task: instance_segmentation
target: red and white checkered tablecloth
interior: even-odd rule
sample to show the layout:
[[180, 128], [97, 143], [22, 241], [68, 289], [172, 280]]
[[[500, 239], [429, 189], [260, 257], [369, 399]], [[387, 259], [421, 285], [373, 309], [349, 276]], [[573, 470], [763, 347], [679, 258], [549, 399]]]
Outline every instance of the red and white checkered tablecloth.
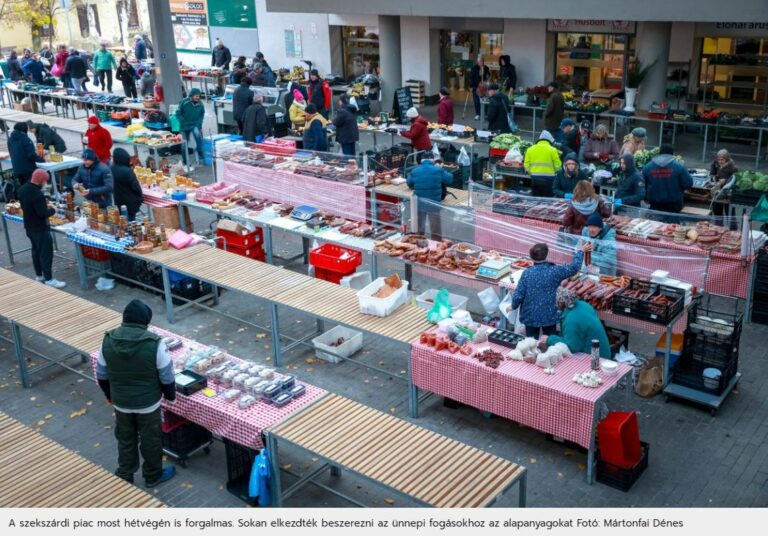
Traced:
[[[632, 373], [631, 367], [620, 363], [618, 375], [610, 376], [598, 372], [605, 384], [597, 388], [587, 388], [572, 381], [574, 374], [590, 371], [590, 357], [584, 354], [566, 359], [555, 367], [555, 375], [546, 375], [543, 369], [533, 364], [507, 360], [494, 370], [473, 358], [445, 351], [437, 352], [431, 347], [416, 342], [412, 344], [411, 361], [412, 381], [418, 387], [542, 431], [576, 443], [586, 448], [590, 447], [597, 403], [605, 393], [614, 387], [623, 376]], [[492, 349], [506, 354], [510, 349], [490, 343]]]
[[[162, 404], [163, 408], [200, 425], [215, 434], [247, 447], [259, 450], [264, 447], [261, 435], [262, 430], [281, 422], [298, 411], [310, 405], [326, 394], [325, 390], [297, 380], [298, 384], [304, 385], [306, 389], [304, 394], [281, 407], [260, 400], [246, 409], [239, 409], [237, 401], [227, 402], [221, 394], [228, 389], [210, 379], [207, 386], [217, 391], [216, 397], [208, 397], [199, 391], [188, 397], [177, 392], [176, 403], [171, 403], [163, 399]], [[175, 362], [188, 352], [193, 352], [206, 346], [151, 325], [151, 331], [164, 337], [169, 336], [179, 338], [185, 345], [171, 354]], [[95, 376], [95, 369], [98, 352], [91, 354], [91, 362]], [[227, 355], [228, 360], [239, 363], [246, 361], [233, 356]]]
[[177, 201], [170, 199], [164, 198], [165, 192], [158, 189], [152, 189], [142, 186], [142, 191], [143, 203], [148, 206], [156, 208], [161, 208], [170, 207], [178, 205]]
[[368, 216], [366, 197], [366, 190], [363, 186], [322, 179], [305, 175], [298, 175], [290, 172], [263, 168], [219, 160], [220, 180], [236, 183], [256, 196], [266, 198], [276, 202], [294, 205], [309, 204], [319, 209], [356, 221], [366, 221]]

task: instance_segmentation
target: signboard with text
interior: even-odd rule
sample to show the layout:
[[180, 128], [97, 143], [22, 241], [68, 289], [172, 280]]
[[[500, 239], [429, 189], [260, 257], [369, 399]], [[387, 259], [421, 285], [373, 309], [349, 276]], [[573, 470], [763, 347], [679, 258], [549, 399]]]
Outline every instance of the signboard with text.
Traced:
[[593, 33], [632, 34], [636, 34], [636, 22], [632, 21], [614, 20], [589, 20], [567, 19], [548, 19], [547, 24], [547, 30], [551, 32], [576, 33]]
[[696, 23], [696, 37], [761, 37], [765, 38], [768, 34], [768, 21], [738, 22], [730, 22], [723, 21], [711, 23]]
[[206, 51], [211, 49], [210, 38], [208, 27], [209, 23], [206, 2], [205, 0], [191, 1], [169, 0], [175, 43], [178, 50], [202, 50]]
[[209, 26], [216, 27], [253, 28], [257, 27], [255, 4], [253, 0], [210, 0], [209, 7]]

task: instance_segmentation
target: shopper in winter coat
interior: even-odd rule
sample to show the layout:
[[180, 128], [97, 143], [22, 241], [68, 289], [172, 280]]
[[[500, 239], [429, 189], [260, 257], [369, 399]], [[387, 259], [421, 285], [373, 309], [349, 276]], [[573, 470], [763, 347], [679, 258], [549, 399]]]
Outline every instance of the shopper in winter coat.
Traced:
[[713, 205], [713, 211], [715, 215], [723, 217], [730, 214], [730, 200], [728, 196], [729, 191], [721, 192], [719, 191], [737, 171], [735, 163], [726, 149], [721, 149], [716, 153], [716, 158], [712, 163], [710, 169], [710, 178], [715, 184], [717, 191], [717, 200]]
[[14, 125], [13, 130], [8, 138], [8, 151], [10, 154], [12, 168], [20, 184], [24, 184], [29, 181], [33, 173], [37, 167], [36, 162], [45, 162], [44, 158], [38, 156], [36, 150], [35, 146], [27, 134], [28, 130], [28, 126], [26, 122], [19, 122]]
[[154, 69], [146, 69], [142, 74], [139, 83], [139, 92], [142, 97], [153, 96], [154, 92], [154, 88], [156, 81], [154, 73]]
[[510, 108], [509, 98], [504, 93], [499, 91], [499, 85], [494, 83], [489, 85], [489, 91], [490, 101], [488, 111], [488, 130], [492, 132], [510, 133], [508, 115]]
[[23, 64], [22, 70], [27, 80], [35, 84], [42, 84], [47, 74], [47, 70], [39, 58], [37, 54], [34, 54], [30, 60]]
[[552, 81], [548, 85], [549, 96], [547, 106], [543, 115], [544, 121], [544, 128], [549, 131], [557, 142], [562, 141], [562, 131], [560, 131], [560, 125], [564, 117], [564, 100], [562, 95], [559, 90], [559, 83]]
[[134, 38], [134, 44], [133, 48], [135, 57], [139, 62], [141, 62], [147, 59], [147, 47], [145, 42], [138, 33]]
[[426, 233], [426, 220], [429, 220], [430, 238], [437, 241], [442, 240], [439, 204], [443, 200], [442, 189], [452, 183], [453, 175], [441, 167], [435, 165], [431, 159], [423, 159], [419, 166], [414, 169], [407, 178], [407, 186], [413, 190], [418, 199], [417, 216], [419, 232]]
[[52, 74], [60, 78], [64, 87], [66, 88], [70, 87], [70, 78], [65, 74], [66, 62], [69, 56], [69, 53], [65, 44], [59, 45], [53, 61], [53, 66], [51, 70]]
[[23, 184], [19, 190], [19, 200], [23, 213], [23, 222], [26, 234], [30, 242], [33, 265], [37, 280], [55, 288], [64, 288], [66, 284], [53, 278], [52, 273], [53, 249], [53, 241], [49, 224], [49, 217], [54, 215], [56, 211], [54, 205], [46, 200], [42, 190], [48, 180], [48, 172], [41, 169], [36, 169], [28, 182]]
[[307, 104], [304, 96], [298, 89], [294, 89], [292, 93], [293, 100], [289, 106], [289, 117], [295, 129], [296, 128], [303, 128], [305, 124], [305, 111]]
[[499, 66], [500, 70], [499, 77], [499, 83], [501, 90], [505, 92], [516, 89], [517, 83], [516, 67], [511, 63], [510, 55], [501, 55], [499, 58]]
[[223, 43], [220, 39], [216, 39], [216, 46], [213, 48], [211, 60], [211, 66], [223, 70], [228, 70], [232, 60], [232, 56], [230, 50]]
[[341, 95], [338, 101], [338, 109], [332, 123], [336, 129], [336, 141], [341, 145], [342, 153], [348, 156], [354, 156], [356, 153], [355, 147], [359, 139], [359, 132], [356, 115], [357, 109], [349, 101], [348, 95]]
[[583, 250], [588, 249], [588, 245], [582, 245], [570, 264], [564, 265], [556, 265], [547, 261], [548, 247], [545, 243], [536, 243], [528, 253], [535, 264], [524, 271], [514, 292], [510, 309], [519, 309], [519, 318], [521, 323], [525, 325], [526, 336], [538, 338], [541, 330], [546, 335], [554, 335], [560, 315], [556, 306], [556, 293], [562, 281], [574, 275], [580, 270], [584, 256]]
[[130, 65], [125, 57], [120, 59], [120, 61], [116, 73], [116, 77], [122, 84], [125, 96], [129, 98], [137, 98], [137, 92], [135, 80], [136, 78], [136, 73], [134, 68]]
[[587, 219], [586, 224], [582, 232], [582, 236], [591, 239], [592, 247], [591, 261], [593, 265], [597, 267], [600, 275], [616, 276], [617, 255], [616, 250], [616, 231], [609, 225], [605, 224], [602, 217], [599, 213], [595, 212]]
[[563, 165], [557, 172], [553, 184], [553, 189], [554, 197], [570, 199], [572, 197], [573, 191], [578, 182], [587, 179], [586, 173], [580, 169], [577, 157], [575, 153], [570, 153], [565, 157]]
[[[99, 161], [96, 153], [91, 149], [84, 149], [82, 156], [83, 163], [78, 169], [73, 179], [73, 186], [80, 191], [81, 195], [88, 200], [97, 203], [101, 209], [112, 205], [112, 193], [114, 189], [113, 177], [110, 168], [105, 164]], [[78, 184], [82, 186], [77, 187]]]
[[269, 135], [270, 131], [270, 125], [266, 109], [263, 105], [263, 96], [259, 94], [255, 94], [252, 103], [246, 110], [243, 116], [243, 137], [245, 141], [256, 142], [258, 137], [265, 137]]
[[174, 367], [166, 346], [161, 337], [149, 331], [148, 327], [152, 317], [152, 310], [140, 300], [133, 300], [124, 308], [121, 326], [106, 333], [97, 357], [96, 368], [97, 381], [115, 415], [115, 435], [117, 439], [118, 461], [117, 476], [133, 484], [134, 473], [140, 466], [139, 452], [144, 461], [141, 466], [146, 488], [152, 489], [176, 475], [174, 466], [163, 467], [163, 441], [161, 423], [161, 398], [173, 402], [176, 398]]
[[406, 113], [406, 117], [411, 121], [410, 129], [399, 132], [401, 136], [411, 140], [414, 151], [430, 151], [432, 148], [432, 143], [429, 137], [428, 126], [428, 122], [424, 117], [420, 115], [418, 111], [415, 107], [411, 107]]
[[[285, 109], [290, 111], [290, 110], [295, 98], [295, 92], [297, 91], [303, 96], [303, 101], [307, 101], [308, 97], [308, 91], [304, 86], [297, 82], [289, 82], [287, 86], [285, 97]], [[306, 102], [304, 102], [304, 106], [306, 106]]]
[[561, 335], [552, 335], [541, 337], [540, 342], [549, 346], [562, 342], [566, 344], [572, 353], [579, 353], [590, 354], [592, 340], [599, 340], [599, 356], [605, 359], [611, 359], [611, 353], [609, 341], [604, 327], [595, 309], [585, 301], [578, 299], [576, 293], [561, 286], [557, 291], [556, 298], [557, 307], [561, 312], [560, 319]]
[[[201, 100], [201, 92], [199, 88], [192, 88], [188, 97], [181, 100], [175, 114], [179, 121], [179, 131], [188, 144], [191, 136], [194, 138], [199, 161], [202, 162], [204, 158], [202, 147], [203, 143], [202, 133], [202, 129], [205, 113], [205, 108], [204, 104]], [[188, 151], [183, 151], [182, 155], [183, 163], [187, 163], [187, 156]]]
[[305, 126], [303, 132], [303, 146], [304, 150], [323, 151], [328, 151], [327, 131], [326, 127], [328, 123], [325, 119], [319, 112], [315, 104], [309, 103], [305, 110]]
[[66, 152], [67, 148], [63, 138], [51, 127], [44, 123], [35, 123], [32, 121], [27, 121], [28, 130], [31, 134], [35, 135], [36, 143], [42, 143], [45, 150], [49, 150], [52, 145], [57, 153], [62, 154]]
[[141, 186], [130, 164], [130, 155], [124, 148], [116, 148], [113, 154], [113, 164], [111, 168], [114, 187], [114, 204], [118, 207], [126, 206], [129, 221], [134, 221], [136, 214], [141, 206], [143, 201], [143, 196]]
[[642, 127], [637, 127], [624, 137], [623, 144], [620, 151], [620, 155], [623, 155], [627, 153], [634, 155], [638, 151], [645, 150], [645, 142], [647, 135], [646, 129]]
[[253, 98], [254, 94], [251, 90], [252, 80], [247, 76], [242, 78], [240, 83], [234, 92], [232, 101], [233, 105], [233, 116], [238, 126], [238, 130], [241, 135], [243, 132], [243, 118], [246, 110], [253, 102]]
[[482, 84], [490, 80], [490, 71], [489, 67], [485, 66], [483, 56], [479, 56], [475, 65], [473, 65], [470, 71], [469, 82], [469, 87], [472, 93], [473, 101], [475, 112], [475, 120], [479, 120], [481, 107], [480, 96], [481, 91], [480, 88]]
[[275, 87], [276, 85], [277, 76], [266, 60], [263, 53], [259, 51], [256, 53], [255, 58], [256, 62], [260, 63], [262, 67], [264, 75], [266, 79], [268, 87]]
[[532, 195], [538, 197], [553, 197], [553, 181], [557, 171], [561, 165], [561, 161], [557, 150], [553, 145], [555, 140], [548, 131], [544, 130], [539, 136], [538, 142], [526, 151], [524, 159], [524, 168], [530, 174], [532, 182]]
[[679, 213], [684, 205], [684, 192], [694, 184], [686, 167], [675, 160], [673, 146], [664, 144], [660, 148], [660, 154], [655, 157], [643, 168], [642, 173], [646, 186], [646, 201], [650, 204], [650, 208], [654, 210], [675, 213]]
[[85, 91], [85, 81], [88, 76], [88, 68], [86, 60], [80, 54], [76, 49], [70, 49], [70, 54], [66, 61], [64, 73], [69, 77], [72, 88], [77, 91]]
[[614, 197], [614, 202], [617, 207], [623, 205], [639, 207], [641, 202], [645, 197], [645, 184], [642, 175], [639, 170], [635, 167], [634, 156], [628, 153], [624, 153], [621, 158], [621, 172]]
[[252, 77], [253, 84], [257, 87], [267, 87], [267, 79], [263, 71], [261, 64], [255, 63], [253, 71], [250, 76]]
[[14, 82], [25, 79], [24, 73], [21, 67], [21, 64], [16, 51], [12, 49], [7, 60], [7, 65], [9, 72], [9, 78]]
[[584, 150], [584, 161], [591, 163], [606, 163], [615, 160], [620, 156], [618, 144], [613, 136], [609, 135], [607, 126], [604, 124], [598, 124], [588, 141]]
[[88, 125], [88, 129], [85, 135], [85, 143], [87, 147], [93, 150], [101, 162], [105, 164], [108, 162], [111, 156], [110, 152], [113, 144], [112, 138], [110, 132], [100, 125], [99, 119], [95, 116], [90, 116], [87, 121]]
[[310, 81], [308, 91], [308, 102], [315, 105], [318, 111], [327, 120], [331, 103], [331, 91], [329, 82], [319, 77], [319, 73], [317, 69], [312, 69], [310, 72]]
[[573, 193], [573, 197], [566, 211], [563, 222], [564, 231], [573, 234], [580, 235], [584, 227], [589, 216], [596, 212], [604, 218], [609, 218], [612, 214], [611, 208], [606, 205], [601, 197], [596, 194], [593, 185], [588, 181], [581, 181], [575, 187]]
[[116, 61], [111, 51], [107, 50], [107, 43], [102, 42], [99, 50], [94, 53], [93, 58], [93, 67], [96, 71], [98, 76], [99, 84], [103, 90], [106, 89], [108, 93], [112, 93], [112, 70], [116, 69], [117, 67]]
[[453, 102], [450, 96], [450, 91], [445, 87], [440, 88], [440, 94], [437, 112], [438, 122], [440, 124], [450, 126], [454, 124], [454, 117]]

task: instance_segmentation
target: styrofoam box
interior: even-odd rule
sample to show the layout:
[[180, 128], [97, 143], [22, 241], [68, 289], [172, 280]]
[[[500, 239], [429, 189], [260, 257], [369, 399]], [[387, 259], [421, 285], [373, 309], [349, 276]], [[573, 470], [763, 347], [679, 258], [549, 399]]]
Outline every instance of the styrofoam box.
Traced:
[[[438, 289], [429, 289], [417, 296], [416, 301], [419, 307], [428, 311], [432, 309], [438, 293]], [[468, 302], [468, 298], [457, 294], [449, 293], [449, 300], [452, 310], [465, 309]]]
[[360, 313], [383, 317], [385, 317], [389, 315], [402, 305], [406, 303], [408, 298], [407, 292], [409, 283], [406, 281], [402, 281], [402, 287], [386, 298], [375, 298], [371, 296], [385, 285], [385, 277], [380, 277], [362, 289], [357, 294], [360, 305]]
[[[329, 363], [338, 363], [342, 360], [338, 355], [348, 358], [352, 356], [362, 348], [363, 344], [363, 333], [343, 326], [337, 326], [315, 338], [311, 340], [315, 348], [317, 357]], [[344, 337], [345, 343], [335, 347], [329, 345], [340, 337]]]

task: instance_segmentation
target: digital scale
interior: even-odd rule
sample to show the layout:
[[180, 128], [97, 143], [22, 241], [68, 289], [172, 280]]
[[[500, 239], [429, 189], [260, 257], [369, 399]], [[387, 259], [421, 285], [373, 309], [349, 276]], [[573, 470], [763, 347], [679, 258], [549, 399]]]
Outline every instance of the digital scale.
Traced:
[[297, 220], [305, 222], [311, 219], [317, 214], [318, 210], [317, 208], [309, 205], [300, 205], [302, 206], [295, 207], [290, 214], [290, 217]]
[[510, 272], [511, 262], [510, 260], [503, 259], [501, 260], [489, 260], [480, 265], [476, 271], [476, 276], [486, 279], [493, 280], [499, 280]]

